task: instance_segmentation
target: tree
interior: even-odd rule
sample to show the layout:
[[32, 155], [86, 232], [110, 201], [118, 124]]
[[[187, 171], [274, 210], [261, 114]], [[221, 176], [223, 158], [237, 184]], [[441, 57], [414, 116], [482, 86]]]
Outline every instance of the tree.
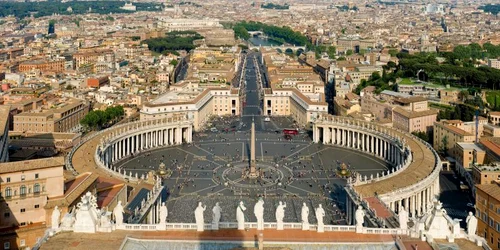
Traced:
[[178, 61], [174, 59], [170, 61], [170, 65], [173, 65], [174, 67], [177, 66], [178, 62]]
[[422, 131], [414, 131], [416, 132], [412, 132], [412, 134], [427, 142], [429, 142], [429, 137], [427, 133]]
[[466, 90], [461, 90], [458, 94], [458, 98], [463, 102], [468, 98], [469, 94], [470, 93]]
[[349, 56], [353, 54], [353, 50], [350, 49], [346, 51], [346, 55]]
[[328, 53], [329, 58], [333, 58], [331, 59], [335, 58], [336, 52], [336, 47], [334, 46], [328, 46], [327, 51], [327, 55]]
[[448, 138], [446, 134], [442, 139], [441, 141], [441, 145], [439, 149], [440, 153], [444, 156], [447, 156], [448, 144]]

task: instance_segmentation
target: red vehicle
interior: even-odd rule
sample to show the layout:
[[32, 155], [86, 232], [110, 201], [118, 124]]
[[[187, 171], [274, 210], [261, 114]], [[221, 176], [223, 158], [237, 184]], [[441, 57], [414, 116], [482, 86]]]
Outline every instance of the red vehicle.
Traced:
[[283, 132], [284, 135], [291, 135], [289, 136], [293, 135], [294, 136], [299, 134], [299, 131], [296, 129], [287, 129], [289, 128], [283, 130]]

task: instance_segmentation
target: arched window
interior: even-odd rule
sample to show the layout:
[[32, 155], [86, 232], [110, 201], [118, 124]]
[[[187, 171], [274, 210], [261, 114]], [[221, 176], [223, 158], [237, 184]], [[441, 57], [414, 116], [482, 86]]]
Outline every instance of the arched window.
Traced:
[[20, 188], [20, 195], [22, 196], [26, 196], [26, 190], [27, 192], [26, 187], [25, 184], [24, 186], [23, 184]]
[[9, 187], [5, 189], [5, 194], [6, 198], [10, 198], [12, 195], [12, 189]]
[[36, 183], [36, 185], [35, 183], [33, 189], [35, 194], [39, 194], [40, 192], [40, 184]]

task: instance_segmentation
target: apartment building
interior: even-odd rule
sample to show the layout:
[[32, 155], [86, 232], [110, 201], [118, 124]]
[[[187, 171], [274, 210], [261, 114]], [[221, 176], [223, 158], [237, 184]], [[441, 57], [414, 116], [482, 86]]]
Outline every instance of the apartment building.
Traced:
[[393, 125], [394, 127], [410, 133], [415, 132], [428, 132], [432, 130], [433, 125], [437, 118], [438, 110], [428, 109], [428, 103], [426, 99], [421, 97], [410, 97], [406, 98], [399, 98], [392, 101], [396, 107], [393, 111]]
[[[448, 155], [456, 157], [459, 153], [456, 147], [456, 143], [461, 142], [472, 142], [476, 139], [474, 135], [464, 130], [464, 123], [459, 120], [442, 120], [438, 122], [434, 122], [434, 137], [433, 146], [435, 150], [439, 150], [442, 148], [446, 148]], [[442, 144], [447, 141], [446, 145]]]
[[56, 157], [18, 162], [0, 163], [0, 209], [2, 212], [0, 215], [0, 226], [4, 232], [12, 232], [0, 235], [1, 246], [5, 249], [10, 249], [17, 245], [20, 248], [34, 245], [39, 237], [43, 236], [43, 232], [46, 228], [47, 214], [44, 208], [48, 200], [60, 196], [64, 195], [64, 157]]
[[14, 125], [13, 130], [20, 132], [34, 132], [38, 133], [49, 132], [71, 132], [79, 128], [81, 119], [89, 112], [90, 106], [86, 101], [75, 99], [71, 99], [55, 105], [55, 106], [48, 109], [37, 110], [30, 112], [25, 112], [15, 115], [14, 116]]
[[75, 62], [76, 69], [79, 69], [90, 65], [94, 65], [99, 62], [103, 62], [114, 63], [115, 61], [115, 55], [113, 51], [111, 50], [95, 49], [91, 49], [89, 50], [84, 50], [80, 51], [77, 53], [73, 54], [73, 58]]
[[496, 182], [492, 184], [480, 184], [476, 185], [476, 216], [478, 219], [477, 235], [483, 237], [487, 240], [489, 246], [493, 249], [500, 249], [500, 188], [499, 183]]
[[500, 60], [496, 59], [489, 59], [488, 62], [488, 66], [496, 69], [500, 69]]
[[22, 72], [27, 72], [35, 70], [39, 70], [42, 74], [47, 72], [51, 72], [58, 73], [64, 72], [65, 68], [65, 60], [55, 60], [51, 61], [47, 60], [35, 60], [37, 61], [32, 61], [22, 62], [19, 66], [19, 71]]

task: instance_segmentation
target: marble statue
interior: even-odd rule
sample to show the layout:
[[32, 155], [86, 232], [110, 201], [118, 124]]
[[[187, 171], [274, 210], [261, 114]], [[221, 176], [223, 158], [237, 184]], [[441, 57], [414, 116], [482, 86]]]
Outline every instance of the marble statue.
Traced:
[[477, 227], [478, 221], [476, 217], [474, 216], [472, 212], [469, 212], [469, 213], [466, 219], [467, 227], [467, 234], [470, 236], [475, 236], [476, 234]]
[[302, 207], [301, 214], [302, 226], [302, 230], [309, 230], [309, 223], [308, 219], [309, 213], [309, 209], [305, 202], [304, 202]]
[[159, 210], [159, 224], [165, 224], [167, 220], [168, 214], [168, 210], [165, 204], [165, 202], [162, 202], [162, 204]]
[[408, 213], [403, 206], [402, 208], [401, 206], [401, 212], [400, 210], [398, 214], [399, 220], [400, 228], [404, 230], [408, 229]]
[[276, 215], [277, 226], [277, 230], [283, 230], [283, 221], [285, 213], [284, 208], [286, 208], [286, 203], [284, 203], [281, 201], [279, 201], [279, 204], [276, 210], [275, 217]]
[[99, 221], [98, 215], [99, 211], [97, 208], [97, 198], [91, 192], [87, 192], [86, 194], [81, 197], [81, 201], [77, 205], [75, 220], [73, 227], [73, 231], [77, 233], [96, 233], [96, 226], [98, 225]]
[[362, 207], [363, 206], [358, 206], [358, 208], [355, 213], [356, 226], [359, 227], [363, 227], [365, 213]]
[[59, 229], [60, 211], [58, 207], [59, 206], [55, 206], [52, 214], [51, 221], [51, 228], [55, 230]]
[[219, 206], [219, 202], [216, 202], [216, 203], [212, 210], [213, 214], [212, 223], [212, 229], [217, 230], [219, 229], [219, 224], [221, 217], [221, 207]]
[[118, 201], [118, 203], [113, 210], [113, 215], [115, 220], [115, 224], [119, 226], [123, 224], [123, 219], [124, 209], [121, 201]]
[[206, 206], [204, 206], [203, 207], [202, 202], [199, 202], [197, 207], [194, 212], [195, 214], [195, 218], [197, 226], [197, 231], [204, 231], [204, 216], [203, 214], [206, 209]]
[[257, 202], [254, 207], [254, 214], [257, 220], [257, 230], [264, 230], [264, 220], [263, 216], [264, 210], [264, 202], [262, 198], [260, 198]]
[[317, 221], [317, 232], [324, 232], [324, 226], [323, 217], [325, 216], [325, 212], [323, 208], [322, 209], [322, 204], [319, 204], [318, 208], [316, 208], [315, 213]]
[[238, 226], [238, 230], [244, 230], [245, 228], [245, 217], [244, 212], [246, 209], [246, 208], [241, 200], [237, 208], [236, 214]]

